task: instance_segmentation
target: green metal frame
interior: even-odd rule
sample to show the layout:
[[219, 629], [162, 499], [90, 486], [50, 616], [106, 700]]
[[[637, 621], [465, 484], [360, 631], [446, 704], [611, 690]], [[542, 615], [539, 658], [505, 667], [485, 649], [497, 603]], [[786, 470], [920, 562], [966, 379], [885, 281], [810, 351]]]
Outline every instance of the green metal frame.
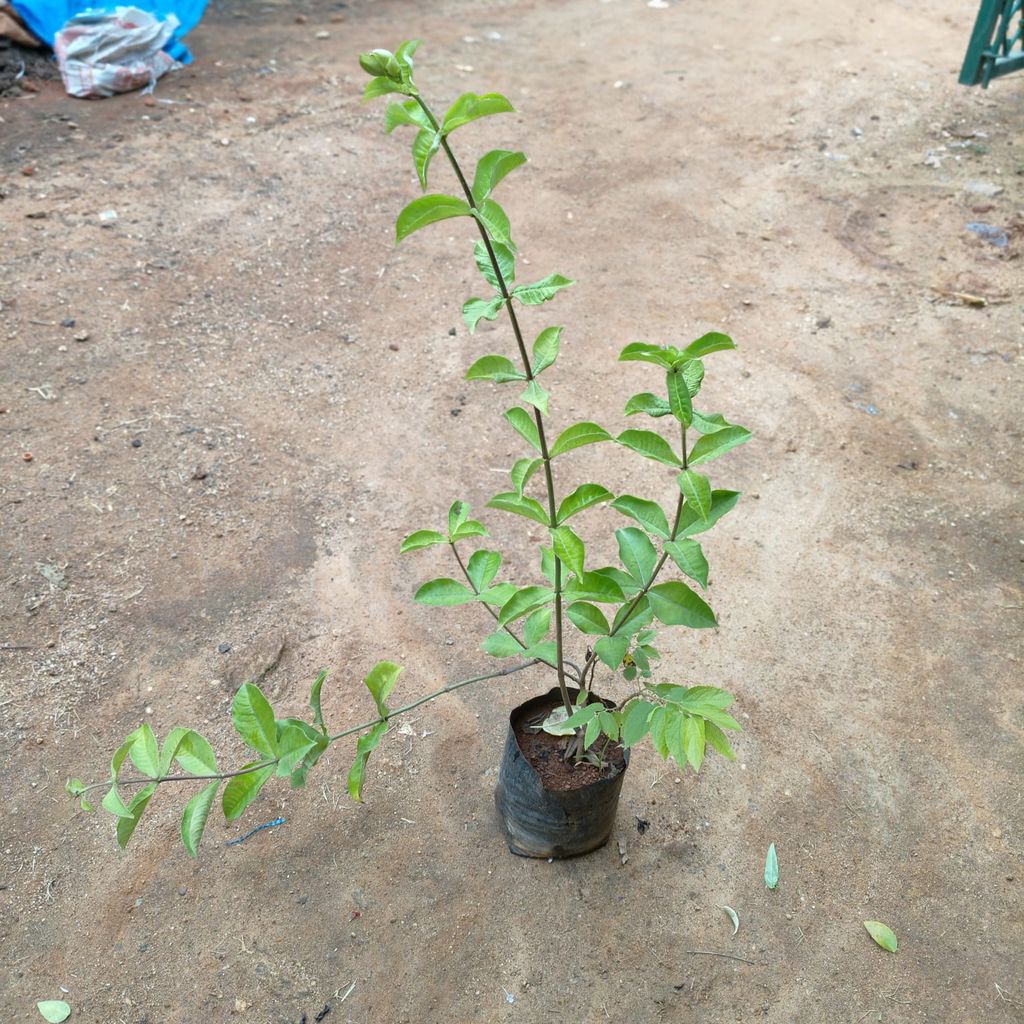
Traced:
[[982, 0], [959, 77], [959, 83], [969, 86], [980, 84], [985, 89], [991, 80], [1024, 68], [1024, 0]]

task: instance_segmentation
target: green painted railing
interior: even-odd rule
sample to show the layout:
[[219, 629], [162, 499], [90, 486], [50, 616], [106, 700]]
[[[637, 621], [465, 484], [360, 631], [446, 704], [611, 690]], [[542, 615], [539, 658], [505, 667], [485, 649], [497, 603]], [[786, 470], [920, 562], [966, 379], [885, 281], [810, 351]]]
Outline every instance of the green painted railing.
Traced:
[[959, 78], [961, 84], [969, 86], [979, 84], [986, 88], [991, 80], [1024, 68], [1024, 0], [982, 0]]

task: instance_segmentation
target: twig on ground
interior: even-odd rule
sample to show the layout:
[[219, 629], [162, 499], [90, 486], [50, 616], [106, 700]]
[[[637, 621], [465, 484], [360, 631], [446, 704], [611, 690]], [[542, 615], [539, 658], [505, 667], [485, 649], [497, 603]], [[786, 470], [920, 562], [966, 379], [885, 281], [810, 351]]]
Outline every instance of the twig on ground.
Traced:
[[731, 953], [702, 950], [683, 950], [684, 953], [692, 955], [708, 955], [726, 958], [736, 960], [751, 965], [762, 966], [756, 962]]

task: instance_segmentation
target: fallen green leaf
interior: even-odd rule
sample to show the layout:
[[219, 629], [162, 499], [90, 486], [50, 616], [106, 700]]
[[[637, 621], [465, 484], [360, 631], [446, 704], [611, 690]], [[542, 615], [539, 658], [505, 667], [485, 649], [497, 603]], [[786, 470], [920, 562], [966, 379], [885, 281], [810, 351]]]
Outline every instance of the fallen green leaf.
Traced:
[[779, 872], [778, 861], [774, 841], [769, 847], [766, 859], [764, 871], [764, 878], [766, 886], [771, 890], [777, 889], [779, 881]]
[[724, 904], [721, 908], [728, 915], [732, 922], [733, 926], [733, 930], [732, 934], [734, 937], [737, 933], [739, 928], [739, 919], [737, 914], [734, 909]]
[[885, 924], [877, 921], [864, 921], [864, 926], [877, 945], [890, 952], [896, 952], [898, 943], [897, 938], [893, 931]]
[[67, 1002], [60, 1000], [46, 1000], [37, 1002], [37, 1008], [44, 1019], [51, 1024], [59, 1024], [68, 1019], [71, 1013], [71, 1008]]

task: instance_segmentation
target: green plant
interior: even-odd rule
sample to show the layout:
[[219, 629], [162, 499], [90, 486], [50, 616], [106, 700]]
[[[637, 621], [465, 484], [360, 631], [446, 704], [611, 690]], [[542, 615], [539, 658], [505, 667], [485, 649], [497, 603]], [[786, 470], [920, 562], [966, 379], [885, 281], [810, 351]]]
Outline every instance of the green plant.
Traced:
[[[710, 332], [681, 348], [637, 342], [623, 348], [620, 361], [649, 363], [663, 375], [664, 393], [642, 392], [627, 399], [624, 412], [670, 423], [670, 438], [649, 429], [626, 429], [615, 436], [593, 421], [571, 423], [548, 440], [549, 393], [540, 380], [559, 357], [562, 327], [544, 326], [528, 349], [518, 309], [541, 306], [574, 282], [557, 273], [530, 284], [516, 284], [516, 251], [508, 217], [493, 195], [498, 184], [526, 160], [524, 153], [493, 149], [479, 159], [470, 185], [449, 144], [453, 132], [479, 118], [514, 110], [504, 95], [465, 93], [439, 119], [422, 97], [412, 77], [416, 41], [362, 55], [359, 63], [371, 76], [365, 98], [397, 94], [385, 110], [385, 130], [413, 127], [412, 159], [424, 192], [435, 154], [444, 153], [462, 195], [425, 194], [402, 209], [395, 228], [398, 242], [434, 222], [457, 217], [472, 220], [479, 234], [473, 257], [490, 294], [466, 301], [462, 314], [471, 333], [480, 321], [507, 312], [518, 362], [502, 354], [485, 354], [471, 363], [466, 378], [513, 388], [519, 399], [503, 415], [528, 450], [510, 469], [510, 488], [490, 498], [486, 507], [527, 519], [547, 530], [549, 543], [539, 545], [540, 581], [522, 586], [499, 580], [502, 553], [483, 547], [464, 553], [489, 532], [462, 500], [451, 504], [444, 529], [419, 529], [402, 541], [402, 553], [446, 546], [462, 578], [436, 577], [416, 589], [415, 601], [433, 606], [479, 605], [497, 626], [482, 645], [495, 659], [520, 658], [516, 665], [450, 684], [400, 708], [387, 703], [402, 668], [383, 660], [363, 680], [377, 706], [374, 720], [331, 735], [323, 719], [320, 696], [326, 673], [319, 674], [310, 694], [311, 722], [277, 716], [257, 685], [245, 683], [233, 698], [232, 717], [238, 732], [257, 757], [237, 770], [221, 771], [209, 742], [192, 729], [174, 729], [160, 748], [148, 723], [128, 735], [115, 754], [102, 806], [117, 817], [117, 837], [125, 846], [157, 787], [175, 781], [205, 781], [184, 809], [181, 832], [184, 845], [193, 856], [218, 793], [227, 819], [237, 819], [271, 777], [288, 778], [299, 787], [330, 743], [358, 735], [348, 789], [360, 801], [367, 760], [396, 716], [456, 688], [544, 663], [555, 673], [563, 706], [543, 724], [548, 732], [566, 737], [563, 757], [602, 764], [609, 742], [632, 747], [648, 735], [659, 755], [699, 771], [708, 746], [733, 759], [725, 731], [740, 728], [726, 710], [734, 699], [722, 689], [654, 681], [654, 623], [700, 629], [717, 625], [707, 602], [683, 578], [664, 579], [669, 568], [705, 589], [709, 566], [697, 539], [738, 503], [738, 492], [713, 489], [700, 467], [751, 438], [749, 430], [693, 407], [704, 380], [704, 356], [736, 347], [725, 334]], [[675, 471], [677, 488], [670, 514], [651, 498], [619, 493], [592, 481], [556, 491], [554, 465], [580, 447], [601, 443], [618, 445]], [[634, 523], [615, 530], [620, 565], [592, 567], [578, 525], [583, 512], [605, 504]], [[599, 664], [630, 683], [628, 694], [612, 709], [591, 697]], [[87, 786], [74, 779], [66, 787], [88, 810]], [[127, 759], [140, 777], [121, 777]], [[568, 637], [570, 624], [582, 638], [575, 648]], [[126, 803], [120, 792], [123, 787], [138, 788]]]

